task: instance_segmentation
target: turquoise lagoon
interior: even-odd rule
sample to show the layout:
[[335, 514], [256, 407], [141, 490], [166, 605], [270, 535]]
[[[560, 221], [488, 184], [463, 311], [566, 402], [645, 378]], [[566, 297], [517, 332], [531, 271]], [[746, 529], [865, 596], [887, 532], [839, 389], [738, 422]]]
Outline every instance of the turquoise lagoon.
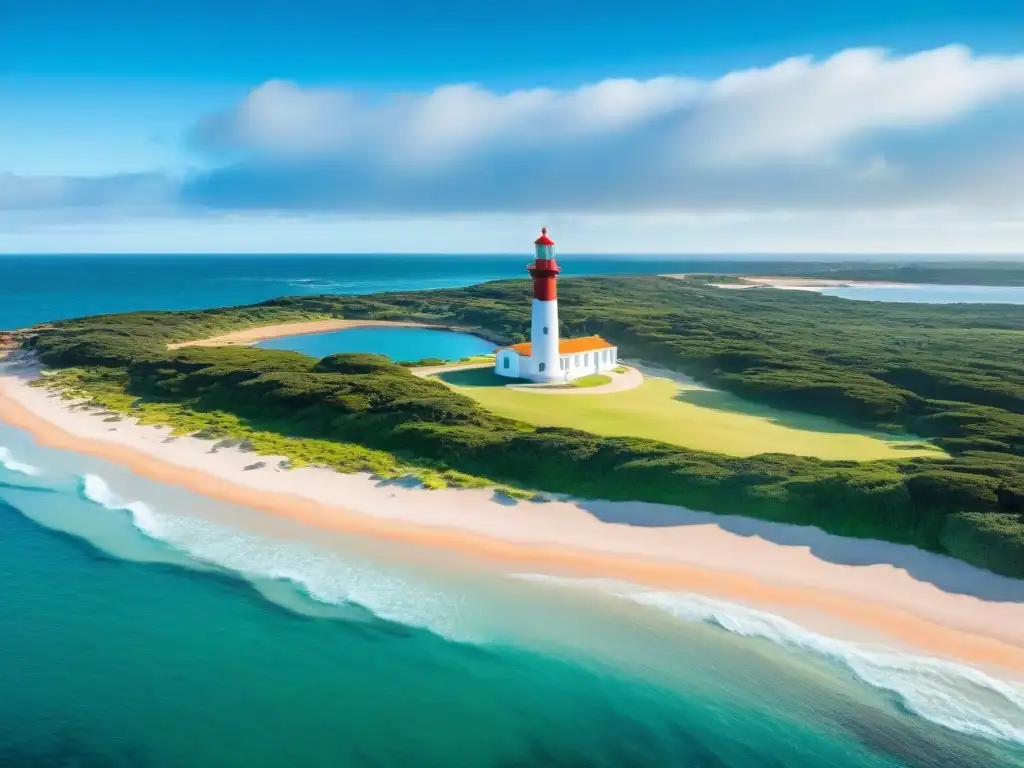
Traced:
[[315, 334], [306, 334], [269, 340], [256, 345], [263, 348], [293, 350], [318, 358], [342, 352], [366, 352], [382, 354], [397, 362], [414, 362], [428, 358], [437, 358], [443, 360], [458, 360], [465, 357], [490, 354], [495, 350], [496, 344], [470, 334], [446, 330], [415, 327], [376, 327], [368, 326]]

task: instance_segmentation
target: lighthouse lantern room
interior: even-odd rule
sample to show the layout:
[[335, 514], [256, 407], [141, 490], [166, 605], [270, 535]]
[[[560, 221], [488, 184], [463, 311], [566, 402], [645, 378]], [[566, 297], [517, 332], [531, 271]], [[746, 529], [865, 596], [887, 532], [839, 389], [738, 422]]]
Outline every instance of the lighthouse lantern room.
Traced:
[[582, 376], [615, 368], [617, 364], [617, 349], [599, 336], [560, 340], [557, 292], [557, 277], [561, 270], [555, 258], [554, 241], [548, 236], [546, 228], [542, 228], [540, 237], [535, 241], [535, 261], [527, 268], [533, 282], [532, 316], [529, 341], [498, 350], [494, 369], [498, 375], [541, 383], [563, 383]]

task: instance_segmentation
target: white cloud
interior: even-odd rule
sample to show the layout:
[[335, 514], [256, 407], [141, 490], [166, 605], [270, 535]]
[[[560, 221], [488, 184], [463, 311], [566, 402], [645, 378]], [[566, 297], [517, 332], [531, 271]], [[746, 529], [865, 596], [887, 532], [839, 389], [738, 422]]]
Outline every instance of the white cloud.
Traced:
[[612, 133], [634, 128], [690, 103], [703, 86], [695, 80], [665, 77], [641, 82], [629, 79], [608, 80], [563, 92], [542, 88], [496, 94], [471, 84], [444, 85], [426, 94], [393, 94], [381, 99], [338, 89], [304, 89], [293, 83], [273, 79], [254, 89], [238, 106], [203, 121], [196, 134], [200, 144], [213, 148], [227, 147], [288, 154], [350, 153], [431, 165], [439, 159], [452, 160], [461, 153], [502, 143], [520, 148], [564, 144], [579, 136]]
[[732, 73], [710, 83], [702, 105], [693, 118], [688, 139], [701, 142], [711, 160], [725, 164], [787, 159], [821, 159], [831, 157], [853, 139], [883, 130], [920, 128], [950, 122], [992, 104], [1024, 94], [1024, 57], [975, 57], [963, 46], [951, 46], [901, 57], [893, 56], [880, 49], [849, 49], [818, 63], [809, 58], [793, 58], [768, 68]]
[[[576, 250], [747, 251], [796, 250], [944, 250], [1007, 251], [1017, 240], [1024, 217], [1024, 136], [1024, 56], [982, 56], [958, 45], [906, 55], [875, 49], [850, 49], [824, 59], [798, 57], [709, 79], [672, 75], [645, 80], [610, 79], [567, 90], [531, 88], [499, 93], [474, 84], [449, 84], [424, 93], [363, 93], [343, 88], [309, 88], [276, 79], [255, 87], [242, 101], [201, 121], [191, 136], [194, 145], [208, 152], [212, 168], [172, 178], [158, 174], [101, 178], [35, 178], [0, 174], [0, 209], [84, 208], [138, 219], [140, 205], [199, 222], [196, 231], [258, 246], [282, 247], [276, 231], [297, 249], [321, 250], [302, 231], [331, 251], [343, 247], [332, 228], [341, 227], [366, 249], [372, 233], [377, 250], [431, 249], [454, 219], [471, 231], [490, 231], [493, 242], [479, 249], [500, 251], [513, 246], [497, 233], [560, 220], [593, 233]], [[113, 237], [116, 220], [105, 216], [97, 238]], [[381, 217], [393, 224], [366, 230], [365, 215]], [[517, 222], [502, 230], [493, 217]]]
[[850, 49], [820, 61], [807, 57], [791, 58], [769, 67], [732, 72], [711, 81], [671, 76], [642, 81], [630, 79], [607, 80], [568, 91], [536, 89], [497, 94], [469, 84], [447, 85], [425, 94], [395, 94], [379, 100], [340, 89], [304, 89], [292, 83], [273, 80], [256, 88], [236, 107], [205, 122], [199, 138], [213, 145], [265, 150], [350, 153], [411, 161], [427, 158], [453, 160], [478, 149], [564, 148], [583, 136], [607, 136], [656, 128], [667, 149], [675, 148], [692, 161], [718, 166], [796, 160], [827, 161], [852, 140], [875, 132], [945, 124], [1002, 101], [1024, 94], [1024, 56], [976, 56], [963, 46], [951, 46], [900, 57], [879, 49]]

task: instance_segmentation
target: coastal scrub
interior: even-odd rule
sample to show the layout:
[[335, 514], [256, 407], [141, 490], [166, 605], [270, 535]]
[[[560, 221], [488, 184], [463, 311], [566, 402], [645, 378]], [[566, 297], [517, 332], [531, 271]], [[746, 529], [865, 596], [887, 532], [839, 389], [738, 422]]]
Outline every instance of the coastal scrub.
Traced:
[[48, 367], [86, 369], [83, 375], [110, 382], [109, 396], [130, 399], [133, 407], [193, 427], [251, 430], [258, 440], [292, 440], [279, 452], [305, 461], [309, 445], [339, 451], [339, 469], [377, 460], [397, 469], [408, 467], [440, 482], [469, 476], [517, 487], [589, 498], [650, 501], [818, 527], [836, 534], [894, 541], [945, 553], [1008, 575], [1024, 578], [1024, 375], [1019, 354], [1024, 345], [1024, 307], [989, 305], [905, 305], [851, 302], [804, 292], [728, 291], [686, 281], [634, 276], [563, 281], [565, 335], [601, 334], [629, 355], [677, 371], [749, 400], [804, 413], [828, 416], [853, 426], [921, 434], [949, 453], [949, 460], [906, 457], [880, 461], [829, 461], [771, 451], [740, 457], [687, 449], [654, 440], [532, 425], [490, 413], [469, 397], [390, 362], [364, 360], [362, 369], [341, 354], [318, 360], [293, 352], [236, 347], [190, 347], [169, 351], [167, 344], [239, 328], [316, 317], [412, 321], [485, 329], [490, 337], [514, 343], [529, 325], [523, 282], [505, 281], [458, 289], [359, 296], [304, 296], [202, 312], [140, 312], [63, 321], [22, 336]]

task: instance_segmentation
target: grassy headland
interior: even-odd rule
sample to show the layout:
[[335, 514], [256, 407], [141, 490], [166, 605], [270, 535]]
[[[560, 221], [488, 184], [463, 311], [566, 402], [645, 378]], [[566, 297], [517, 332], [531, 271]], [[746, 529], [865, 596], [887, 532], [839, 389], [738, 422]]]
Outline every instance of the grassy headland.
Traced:
[[[659, 378], [648, 378], [636, 389], [560, 399], [506, 386], [508, 381], [495, 375], [489, 368], [440, 373], [438, 377], [498, 415], [540, 426], [580, 429], [606, 436], [631, 436], [651, 439], [690, 449], [737, 456], [750, 456], [769, 451], [803, 456], [860, 461], [925, 456], [945, 459], [947, 455], [932, 445], [909, 439], [889, 439], [821, 416], [791, 412], [744, 401], [731, 394]], [[593, 375], [597, 383], [573, 381], [574, 386], [598, 386], [612, 381], [608, 376]]]
[[[128, 395], [142, 408], [178, 409], [177, 419], [220, 419], [225, 433], [247, 430], [290, 440], [316, 440], [366, 451], [390, 467], [409, 466], [457, 480], [474, 476], [524, 487], [596, 498], [645, 500], [821, 527], [830, 532], [913, 544], [1024, 578], [1024, 416], [1024, 307], [985, 305], [920, 305], [853, 302], [804, 292], [728, 291], [679, 280], [635, 276], [563, 280], [561, 288], [562, 334], [602, 334], [626, 355], [682, 372], [739, 397], [789, 410], [831, 417], [857, 427], [898, 430], [929, 437], [952, 455], [948, 461], [914, 458], [867, 462], [829, 461], [771, 452], [741, 458], [687, 449], [648, 439], [601, 436], [573, 429], [534, 426], [492, 414], [461, 393], [374, 356], [334, 355], [319, 361], [297, 353], [236, 347], [167, 349], [167, 344], [253, 325], [323, 317], [415, 321], [485, 329], [492, 338], [519, 342], [529, 325], [528, 287], [524, 281], [506, 281], [459, 289], [360, 296], [289, 297], [254, 306], [195, 312], [129, 313], [58, 322], [26, 339], [48, 365], [65, 369], [82, 390]], [[344, 469], [360, 468], [358, 460], [328, 461]]]

